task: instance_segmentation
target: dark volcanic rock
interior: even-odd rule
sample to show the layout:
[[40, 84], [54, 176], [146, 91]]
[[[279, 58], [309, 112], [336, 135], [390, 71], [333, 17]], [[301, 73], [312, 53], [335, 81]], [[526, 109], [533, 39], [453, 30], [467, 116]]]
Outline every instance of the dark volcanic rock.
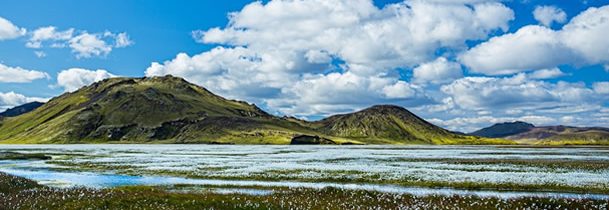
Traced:
[[293, 137], [290, 144], [295, 145], [310, 145], [329, 144], [335, 144], [337, 143], [329, 139], [317, 136], [304, 135], [300, 135], [298, 136]]

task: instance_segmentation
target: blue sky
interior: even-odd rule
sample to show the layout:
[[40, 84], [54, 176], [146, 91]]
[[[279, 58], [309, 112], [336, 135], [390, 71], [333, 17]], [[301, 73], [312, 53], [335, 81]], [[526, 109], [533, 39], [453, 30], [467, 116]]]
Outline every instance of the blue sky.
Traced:
[[[273, 113], [316, 119], [334, 113], [353, 111], [373, 104], [390, 103], [404, 106], [434, 123], [456, 130], [468, 131], [500, 121], [527, 120], [537, 124], [563, 124], [608, 126], [609, 112], [607, 101], [609, 73], [603, 66], [609, 63], [609, 51], [600, 52], [586, 41], [586, 36], [596, 41], [595, 36], [607, 29], [602, 22], [598, 30], [587, 32], [563, 29], [575, 17], [593, 8], [603, 8], [609, 0], [565, 1], [518, 0], [508, 1], [478, 0], [449, 1], [441, 0], [376, 1], [360, 0], [305, 4], [233, 0], [229, 1], [129, 1], [121, 0], [99, 1], [0, 1], [0, 16], [16, 29], [12, 35], [0, 35], [0, 70], [0, 110], [28, 101], [50, 98], [106, 77], [174, 74], [201, 85], [223, 96], [250, 101]], [[34, 33], [40, 28], [55, 26], [54, 34], [73, 30], [66, 39], [43, 39], [40, 47], [32, 47]], [[8, 78], [2, 79], [2, 72], [17, 69], [41, 73], [25, 82], [15, 82]], [[442, 33], [419, 36], [417, 26], [427, 18], [437, 20], [435, 30], [448, 30], [447, 35]], [[509, 47], [551, 34], [559, 38], [531, 43], [531, 56]], [[90, 42], [79, 43], [74, 38], [83, 34], [104, 44], [99, 48], [91, 47]], [[550, 24], [545, 26], [533, 12], [543, 6], [554, 12], [544, 13]], [[487, 61], [482, 59], [495, 59], [495, 52], [507, 53], [518, 57]], [[318, 37], [338, 30], [337, 41]], [[570, 53], [555, 53], [547, 51], [546, 43]], [[362, 30], [372, 36], [377, 33], [383, 35], [373, 39], [356, 35]], [[600, 10], [582, 19], [607, 15], [607, 10]], [[585, 41], [566, 41], [562, 37], [577, 36]], [[509, 35], [520, 32], [523, 39], [509, 40]], [[236, 12], [232, 25], [228, 25], [230, 12]], [[493, 37], [508, 40], [500, 43], [490, 43]], [[118, 44], [120, 34], [127, 36], [127, 42]], [[294, 47], [295, 40], [305, 41], [304, 46]], [[386, 51], [375, 45], [396, 47]], [[261, 62], [245, 62], [239, 58], [247, 58]], [[323, 11], [342, 11], [335, 16]], [[343, 40], [354, 40], [348, 43], [332, 45]], [[406, 17], [419, 11], [423, 16]], [[460, 12], [471, 10], [471, 18]], [[57, 80], [61, 71], [65, 73], [62, 81]], [[490, 13], [475, 12], [490, 8]], [[486, 21], [487, 25], [471, 26]], [[249, 33], [233, 33], [241, 29]], [[319, 38], [315, 44], [306, 42]], [[246, 7], [251, 7], [253, 12], [246, 12]], [[289, 35], [292, 30], [301, 33]], [[607, 46], [605, 41], [597, 46]]]

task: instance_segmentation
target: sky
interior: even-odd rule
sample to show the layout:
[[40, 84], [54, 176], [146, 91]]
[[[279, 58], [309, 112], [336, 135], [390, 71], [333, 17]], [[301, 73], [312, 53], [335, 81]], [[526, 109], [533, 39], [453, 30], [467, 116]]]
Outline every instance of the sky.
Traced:
[[393, 104], [402, 106], [433, 123], [451, 130], [468, 132], [500, 122], [521, 120], [539, 125], [609, 126], [609, 0], [560, 1], [538, 0], [377, 0], [332, 0], [216, 1], [94, 0], [88, 1], [0, 0], [0, 111], [31, 101], [42, 101], [110, 77], [124, 76], [133, 77], [172, 75], [182, 77], [225, 97], [254, 103], [270, 113], [314, 120], [333, 114], [351, 112], [377, 104]]

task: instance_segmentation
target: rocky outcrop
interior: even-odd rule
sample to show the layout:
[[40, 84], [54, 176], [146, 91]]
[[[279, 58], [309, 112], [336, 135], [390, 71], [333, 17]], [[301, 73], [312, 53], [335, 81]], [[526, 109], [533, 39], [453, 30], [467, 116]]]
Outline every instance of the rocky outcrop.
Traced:
[[329, 139], [318, 136], [303, 135], [300, 135], [293, 137], [290, 144], [295, 145], [320, 145], [337, 144], [337, 143]]

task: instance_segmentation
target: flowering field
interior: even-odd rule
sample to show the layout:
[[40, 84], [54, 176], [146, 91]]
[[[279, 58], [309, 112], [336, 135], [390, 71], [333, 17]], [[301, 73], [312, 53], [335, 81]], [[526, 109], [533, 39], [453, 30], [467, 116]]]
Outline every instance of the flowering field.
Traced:
[[[347, 196], [355, 204], [360, 196], [381, 196], [402, 205], [386, 206], [392, 208], [418, 205], [433, 200], [440, 203], [442, 199], [455, 199], [461, 202], [484, 202], [500, 206], [503, 201], [529, 199], [529, 205], [568, 203], [580, 205], [590, 202], [599, 207], [609, 201], [609, 147], [538, 148], [506, 146], [287, 146], [185, 145], [15, 145], [0, 147], [0, 153], [22, 154], [34, 157], [48, 156], [52, 159], [2, 160], [0, 155], [0, 172], [27, 178], [54, 189], [71, 190], [65, 187], [83, 187], [83, 192], [95, 194], [101, 192], [110, 193], [144, 186], [167, 193], [186, 195], [194, 193], [219, 196], [236, 194], [256, 200], [271, 197], [286, 197], [301, 193], [305, 196]], [[338, 195], [321, 195], [334, 192]]]

